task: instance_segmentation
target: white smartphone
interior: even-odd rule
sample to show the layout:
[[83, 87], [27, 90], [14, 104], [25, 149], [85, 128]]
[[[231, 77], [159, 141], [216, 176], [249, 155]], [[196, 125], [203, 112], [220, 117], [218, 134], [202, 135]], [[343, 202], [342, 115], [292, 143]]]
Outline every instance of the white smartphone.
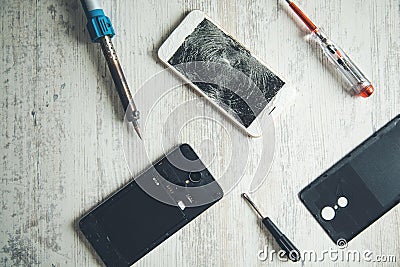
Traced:
[[257, 137], [261, 135], [261, 128], [258, 120], [264, 116], [275, 116], [281, 111], [283, 106], [293, 98], [294, 92], [281, 77], [266, 64], [256, 57], [246, 48], [227, 33], [204, 13], [197, 9], [189, 13], [158, 50], [159, 59], [164, 63], [200, 94], [208, 100], [250, 136]]

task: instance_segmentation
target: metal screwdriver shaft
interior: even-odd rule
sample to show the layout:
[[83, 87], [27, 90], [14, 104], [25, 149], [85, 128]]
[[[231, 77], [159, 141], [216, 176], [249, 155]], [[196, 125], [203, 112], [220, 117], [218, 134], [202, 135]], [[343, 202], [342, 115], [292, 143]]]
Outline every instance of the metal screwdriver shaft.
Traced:
[[116, 88], [118, 92], [121, 102], [127, 115], [127, 119], [133, 124], [135, 130], [140, 138], [142, 139], [140, 129], [138, 124], [139, 114], [130, 91], [125, 77], [122, 68], [120, 64], [115, 50], [111, 40], [110, 36], [105, 36], [100, 39], [100, 43], [104, 56], [105, 57], [112, 77]]
[[250, 205], [256, 212], [259, 216], [260, 218], [264, 218], [264, 217], [261, 212], [258, 208], [246, 193], [242, 193], [242, 196]]
[[142, 138], [138, 122], [140, 114], [135, 104], [127, 82], [121, 66], [111, 39], [115, 34], [115, 33], [110, 20], [104, 13], [98, 0], [81, 0], [82, 5], [88, 21], [87, 27], [93, 43], [94, 42], [100, 43], [103, 54], [105, 58], [121, 102], [126, 113], [127, 120], [132, 123], [135, 130], [139, 137]]

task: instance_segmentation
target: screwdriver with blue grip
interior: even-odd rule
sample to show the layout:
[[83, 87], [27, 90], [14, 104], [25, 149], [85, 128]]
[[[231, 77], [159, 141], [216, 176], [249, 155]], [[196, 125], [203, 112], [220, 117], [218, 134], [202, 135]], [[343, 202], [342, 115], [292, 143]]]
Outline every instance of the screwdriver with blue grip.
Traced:
[[127, 117], [127, 120], [132, 123], [133, 126], [139, 137], [142, 138], [138, 122], [140, 114], [135, 104], [117, 55], [111, 39], [115, 34], [111, 21], [105, 14], [100, 4], [100, 0], [81, 0], [82, 6], [88, 21], [87, 26], [92, 42], [99, 43], [105, 58], [121, 102]]

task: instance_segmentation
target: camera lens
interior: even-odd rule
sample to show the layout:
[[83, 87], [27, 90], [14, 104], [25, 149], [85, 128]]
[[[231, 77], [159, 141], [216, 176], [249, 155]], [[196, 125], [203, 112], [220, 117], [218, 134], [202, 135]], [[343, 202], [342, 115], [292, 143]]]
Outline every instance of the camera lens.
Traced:
[[194, 183], [197, 183], [201, 181], [202, 176], [200, 172], [191, 172], [189, 175], [189, 180]]

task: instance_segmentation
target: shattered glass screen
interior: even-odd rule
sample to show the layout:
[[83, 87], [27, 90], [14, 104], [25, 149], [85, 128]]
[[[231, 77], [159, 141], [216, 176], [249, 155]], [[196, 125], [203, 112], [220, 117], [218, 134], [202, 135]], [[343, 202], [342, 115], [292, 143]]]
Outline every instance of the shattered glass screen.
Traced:
[[[218, 27], [205, 18], [185, 40], [168, 62], [220, 106], [244, 126], [248, 128], [256, 118], [273, 98], [285, 83], [269, 69], [252, 56], [250, 52], [231, 37], [223, 32]], [[198, 79], [204, 72], [213, 77], [215, 82], [205, 82]], [[191, 62], [203, 62], [200, 68], [188, 68], [184, 65]], [[227, 67], [215, 67], [216, 64]], [[239, 72], [245, 75], [234, 75]]]

